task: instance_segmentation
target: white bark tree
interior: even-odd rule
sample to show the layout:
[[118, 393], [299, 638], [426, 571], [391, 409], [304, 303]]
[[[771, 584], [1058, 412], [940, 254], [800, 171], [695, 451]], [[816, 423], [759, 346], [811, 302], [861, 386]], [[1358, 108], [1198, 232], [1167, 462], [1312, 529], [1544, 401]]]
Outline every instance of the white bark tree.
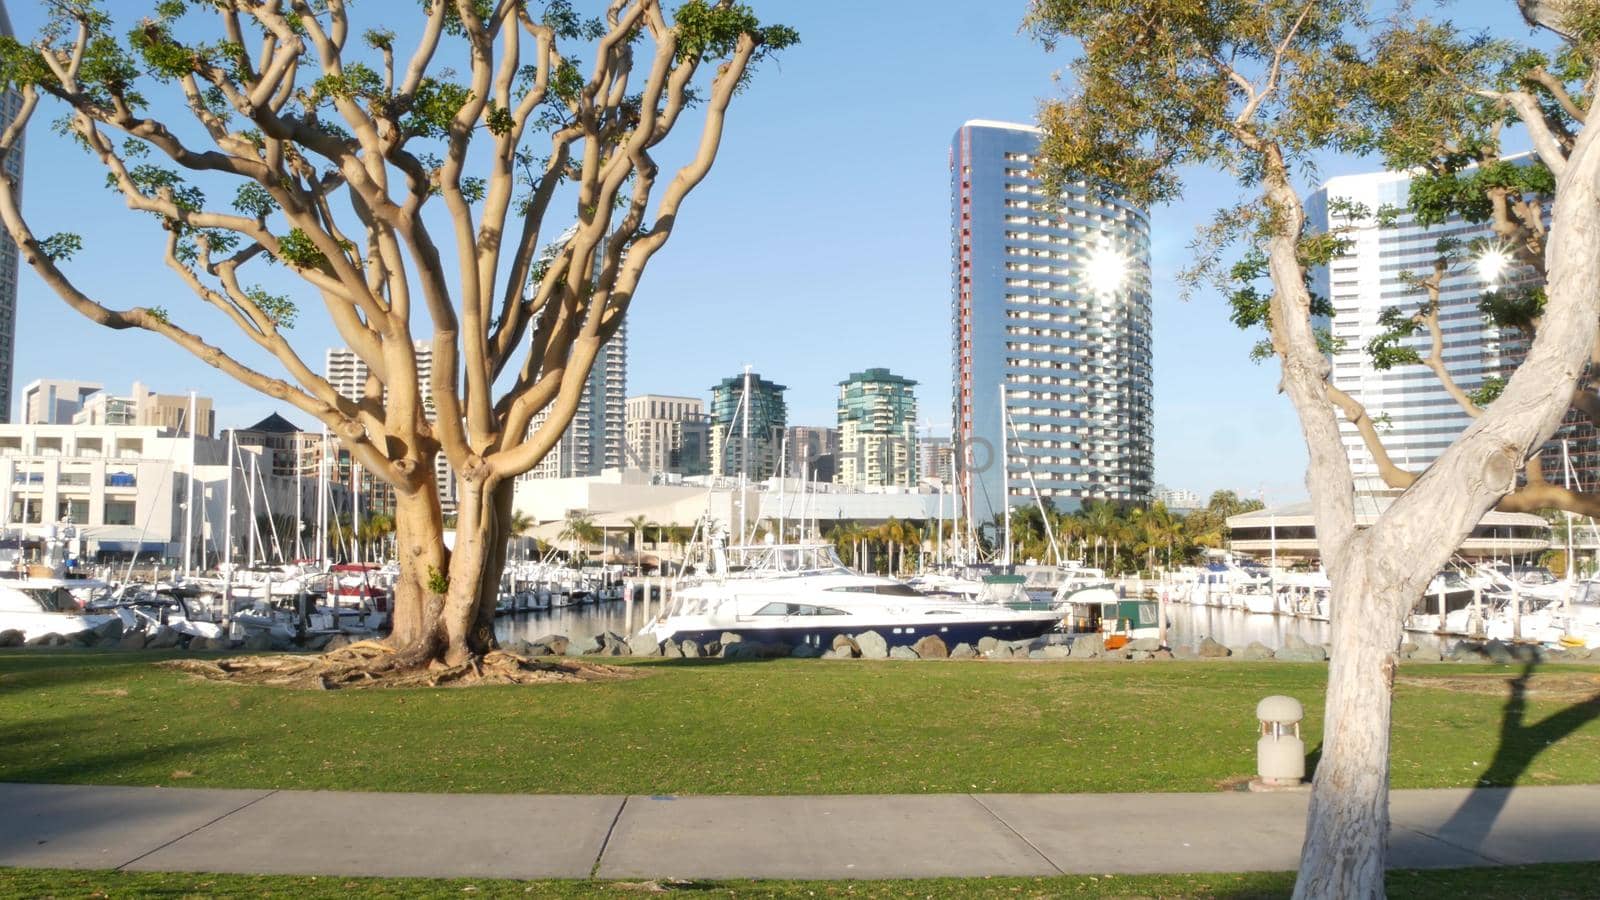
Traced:
[[[1519, 475], [1556, 430], [1595, 351], [1600, 311], [1600, 152], [1584, 122], [1596, 95], [1591, 78], [1600, 18], [1591, 3], [1540, 4], [1567, 42], [1568, 77], [1560, 77], [1513, 48], [1441, 35], [1425, 22], [1368, 22], [1367, 4], [1353, 0], [1227, 0], [1213, 3], [1034, 0], [1030, 21], [1043, 40], [1073, 39], [1081, 48], [1072, 95], [1043, 105], [1047, 183], [1086, 178], [1110, 182], [1147, 204], [1181, 196], [1180, 166], [1214, 167], [1235, 176], [1251, 195], [1201, 238], [1194, 280], [1220, 283], [1229, 294], [1236, 323], [1267, 328], [1263, 353], [1276, 356], [1309, 453], [1307, 484], [1324, 564], [1333, 586], [1332, 645], [1322, 753], [1315, 775], [1296, 897], [1381, 897], [1388, 835], [1388, 763], [1393, 685], [1404, 621], [1432, 578], [1491, 507], [1530, 508], [1552, 502], [1548, 484], [1519, 488]], [[1452, 159], [1458, 172], [1463, 149], [1448, 142], [1466, 132], [1494, 142], [1507, 114], [1524, 123], [1553, 182], [1549, 231], [1510, 210], [1522, 197], [1500, 185], [1494, 213], [1522, 228], [1524, 263], [1543, 252], [1543, 300], [1529, 354], [1493, 402], [1477, 410], [1473, 424], [1421, 474], [1386, 472], [1401, 493], [1370, 527], [1357, 527], [1354, 480], [1339, 437], [1340, 416], [1352, 421], [1381, 452], [1381, 440], [1359, 403], [1331, 386], [1327, 342], [1312, 323], [1328, 306], [1307, 290], [1308, 267], [1325, 261], [1340, 247], [1340, 235], [1310, 235], [1294, 172], [1320, 151], [1383, 152], [1392, 159], [1417, 150], [1420, 124], [1434, 121], [1427, 155]], [[1408, 327], [1437, 327], [1426, 300]], [[1246, 246], [1242, 258], [1225, 265], [1225, 250], [1236, 241]]]
[[[721, 146], [729, 105], [759, 59], [797, 40], [791, 28], [761, 25], [749, 8], [726, 0], [688, 0], [669, 14], [658, 0], [612, 0], [587, 19], [566, 0], [443, 0], [365, 6], [372, 27], [361, 33], [346, 0], [161, 0], [142, 21], [117, 23], [92, 0], [53, 0], [51, 24], [31, 43], [0, 42], [0, 76], [21, 98], [21, 112], [0, 137], [0, 156], [11, 152], [43, 103], [65, 108], [64, 132], [98, 161], [121, 199], [165, 230], [167, 265], [196, 297], [238, 329], [235, 342], [269, 358], [279, 371], [247, 364], [223, 347], [225, 326], [191, 324], [191, 310], [113, 307], [77, 288], [67, 260], [84, 245], [77, 234], [35, 236], [11, 179], [0, 179], [0, 217], [30, 267], [73, 308], [99, 325], [157, 333], [226, 374], [319, 420], [397, 493], [396, 535], [400, 566], [389, 669], [442, 661], [465, 673], [492, 645], [493, 595], [506, 554], [513, 479], [542, 460], [571, 420], [596, 354], [622, 322], [649, 261], [671, 237], [685, 200], [707, 175]], [[320, 302], [339, 335], [372, 371], [362, 399], [345, 399], [299, 355], [286, 334], [304, 305], [296, 297]], [[459, 480], [454, 552], [443, 545], [433, 461], [442, 452]], [[698, 132], [681, 167], [662, 178], [655, 155], [669, 135], [698, 116]], [[254, 285], [248, 273], [275, 262], [300, 280], [293, 299]], [[431, 392], [422, 394], [413, 339], [426, 339], [433, 354]], [[408, 19], [416, 42], [405, 56], [384, 20]], [[219, 189], [233, 193], [231, 207], [212, 202]]]

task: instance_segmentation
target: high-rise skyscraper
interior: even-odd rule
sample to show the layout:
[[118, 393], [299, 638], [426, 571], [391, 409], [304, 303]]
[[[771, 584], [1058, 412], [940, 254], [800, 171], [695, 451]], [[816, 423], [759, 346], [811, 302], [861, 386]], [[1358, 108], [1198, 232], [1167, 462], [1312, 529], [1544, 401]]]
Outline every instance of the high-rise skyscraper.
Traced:
[[711, 454], [714, 474], [731, 477], [744, 473], [752, 481], [765, 479], [776, 475], [787, 422], [786, 387], [763, 379], [757, 374], [748, 371], [741, 375], [725, 379], [712, 388], [711, 419]]
[[[325, 376], [335, 390], [343, 397], [355, 401], [363, 399], [370, 368], [352, 349], [340, 347], [326, 350]], [[419, 391], [426, 418], [431, 421], [436, 417], [435, 406], [431, 396], [432, 346], [428, 341], [415, 341], [413, 347], [417, 370]], [[456, 501], [455, 478], [444, 453], [440, 452], [435, 459], [436, 489], [446, 515], [453, 514]], [[364, 473], [361, 488], [362, 494], [370, 499], [362, 505], [370, 509], [393, 508], [393, 500], [387, 494], [393, 489], [385, 483], [377, 480], [369, 473]]]
[[[1379, 319], [1387, 308], [1414, 314], [1427, 296], [1412, 280], [1432, 276], [1441, 238], [1448, 237], [1466, 246], [1496, 247], [1499, 241], [1489, 223], [1471, 223], [1457, 216], [1435, 226], [1422, 226], [1409, 211], [1412, 176], [1401, 172], [1377, 172], [1332, 178], [1307, 200], [1308, 227], [1318, 230], [1341, 228], [1349, 243], [1346, 250], [1313, 273], [1312, 290], [1329, 298], [1333, 309], [1333, 384], [1361, 402], [1380, 429], [1385, 451], [1403, 469], [1419, 473], [1455, 441], [1473, 420], [1429, 367], [1417, 363], [1378, 369], [1367, 348], [1372, 339], [1387, 331]], [[1492, 379], [1509, 377], [1525, 356], [1528, 341], [1518, 330], [1498, 327], [1484, 316], [1478, 304], [1487, 290], [1533, 276], [1532, 269], [1488, 273], [1468, 257], [1457, 262], [1441, 283], [1439, 316], [1443, 334], [1441, 358], [1454, 383], [1470, 394]], [[1563, 441], [1582, 485], [1591, 486], [1600, 470], [1600, 449], [1594, 427], [1574, 410], [1542, 456], [1552, 480], [1560, 481]], [[1341, 419], [1341, 434], [1353, 472], [1371, 488], [1378, 488], [1376, 460], [1355, 427]], [[1424, 358], [1430, 353], [1431, 335], [1424, 329], [1400, 343]], [[1393, 221], [1376, 222], [1371, 214], [1385, 205], [1403, 210]]]
[[[1470, 224], [1456, 218], [1435, 227], [1421, 227], [1409, 213], [1401, 213], [1391, 225], [1374, 223], [1370, 214], [1383, 206], [1408, 207], [1411, 178], [1407, 173], [1380, 172], [1332, 178], [1307, 200], [1308, 228], [1322, 231], [1343, 227], [1349, 248], [1313, 273], [1313, 291], [1329, 298], [1334, 310], [1330, 331], [1338, 344], [1333, 354], [1332, 384], [1361, 402], [1374, 420], [1382, 423], [1383, 442], [1391, 458], [1404, 468], [1420, 471], [1448, 447], [1473, 419], [1450, 395], [1432, 371], [1421, 365], [1406, 365], [1380, 370], [1374, 365], [1368, 350], [1369, 341], [1388, 330], [1379, 322], [1385, 308], [1414, 312], [1425, 297], [1423, 289], [1407, 282], [1407, 276], [1427, 277], [1433, 270], [1439, 237], [1447, 234], [1464, 242], [1494, 237], [1488, 224]], [[1486, 321], [1477, 304], [1487, 287], [1474, 268], [1467, 267], [1442, 282], [1440, 296], [1444, 366], [1459, 386], [1471, 393], [1504, 368], [1501, 332]], [[1374, 476], [1378, 470], [1373, 457], [1355, 427], [1341, 419], [1341, 434], [1355, 475]], [[1425, 357], [1429, 351], [1430, 337], [1425, 331], [1402, 343]], [[1369, 212], [1363, 220], [1354, 220], [1338, 211], [1358, 203]]]
[[835, 482], [855, 487], [874, 486], [915, 486], [918, 476], [918, 459], [916, 449], [916, 402], [913, 388], [916, 382], [894, 374], [883, 368], [871, 368], [851, 375], [839, 384], [838, 421], [840, 447]]
[[[568, 427], [546, 457], [525, 478], [562, 478], [598, 475], [603, 470], [624, 467], [625, 420], [627, 372], [627, 326], [625, 320], [613, 336], [598, 352], [581, 394], [578, 406]], [[529, 429], [537, 429], [547, 420], [549, 411], [547, 407], [534, 416]]]
[[[0, 231], [0, 422], [10, 421], [13, 375], [19, 259], [18, 248], [7, 233]], [[4, 174], [15, 181], [18, 198], [22, 196], [23, 143], [20, 138], [4, 164]], [[21, 110], [22, 96], [15, 91], [7, 91], [0, 95], [0, 130], [10, 125]], [[0, 34], [11, 37], [15, 35], [4, 3], [0, 0]]]
[[[961, 495], [977, 521], [987, 521], [1001, 509], [1007, 482], [1012, 506], [1028, 501], [1034, 488], [1058, 507], [1070, 508], [1088, 499], [1143, 500], [1149, 495], [1153, 473], [1149, 227], [1146, 213], [1105, 186], [1071, 185], [1058, 198], [1045, 198], [1033, 168], [1041, 132], [1027, 125], [975, 120], [960, 127], [951, 145], [951, 303], [954, 436]], [[1009, 419], [1002, 439], [1001, 391]]]

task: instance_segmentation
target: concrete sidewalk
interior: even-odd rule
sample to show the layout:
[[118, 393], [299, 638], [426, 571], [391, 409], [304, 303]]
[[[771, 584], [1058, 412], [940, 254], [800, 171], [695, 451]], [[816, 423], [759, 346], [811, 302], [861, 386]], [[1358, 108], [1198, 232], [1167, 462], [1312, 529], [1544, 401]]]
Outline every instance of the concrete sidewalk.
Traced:
[[[0, 784], [0, 866], [338, 875], [538, 878], [861, 878], [1288, 870], [1296, 868], [1308, 796], [1302, 793], [800, 796], [591, 796], [401, 794]], [[1600, 785], [1503, 789], [1394, 791], [1391, 865], [1419, 868], [1600, 860]]]

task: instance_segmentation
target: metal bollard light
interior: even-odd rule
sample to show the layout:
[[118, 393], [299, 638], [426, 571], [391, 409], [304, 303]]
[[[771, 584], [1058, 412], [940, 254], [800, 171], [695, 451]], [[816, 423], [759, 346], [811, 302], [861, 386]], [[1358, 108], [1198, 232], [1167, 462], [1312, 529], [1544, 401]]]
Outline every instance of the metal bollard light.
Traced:
[[1304, 716], [1303, 706], [1297, 699], [1287, 696], [1275, 695], [1264, 698], [1257, 705], [1256, 716], [1260, 724], [1260, 735], [1257, 745], [1258, 773], [1260, 784], [1270, 787], [1299, 785], [1305, 777], [1305, 747], [1300, 735], [1300, 723]]

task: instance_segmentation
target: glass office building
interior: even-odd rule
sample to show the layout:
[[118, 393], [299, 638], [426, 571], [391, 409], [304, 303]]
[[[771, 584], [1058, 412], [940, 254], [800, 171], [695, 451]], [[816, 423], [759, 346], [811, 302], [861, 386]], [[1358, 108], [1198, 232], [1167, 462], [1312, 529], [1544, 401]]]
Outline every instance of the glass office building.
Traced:
[[[980, 523], [991, 520], [1008, 492], [1011, 507], [1031, 502], [1036, 492], [1062, 510], [1092, 499], [1144, 501], [1151, 491], [1153, 473], [1151, 319], [1148, 216], [1111, 190], [1078, 183], [1047, 205], [1032, 167], [1041, 133], [1031, 126], [976, 120], [961, 126], [951, 145], [951, 317], [955, 456], [962, 500]], [[1009, 423], [1002, 442], [1002, 389]]]

